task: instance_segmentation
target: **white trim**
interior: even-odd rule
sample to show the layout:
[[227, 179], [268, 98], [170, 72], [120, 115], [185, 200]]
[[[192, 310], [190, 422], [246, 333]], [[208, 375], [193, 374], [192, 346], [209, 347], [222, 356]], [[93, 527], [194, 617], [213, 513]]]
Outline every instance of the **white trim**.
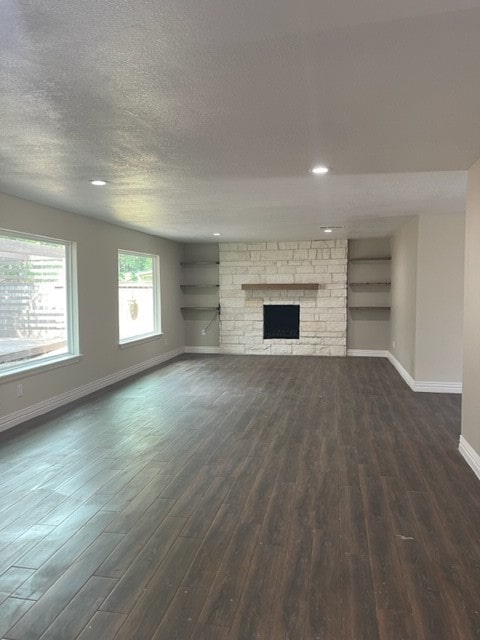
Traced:
[[462, 383], [460, 382], [423, 381], [418, 381], [414, 379], [395, 357], [388, 351], [388, 359], [404, 380], [413, 391], [418, 392], [445, 393], [462, 393]]
[[460, 453], [474, 472], [480, 480], [480, 456], [466, 440], [462, 435], [460, 435], [459, 446], [459, 451]]
[[82, 360], [84, 354], [78, 354], [74, 355], [68, 354], [66, 356], [62, 356], [50, 359], [48, 362], [40, 362], [28, 367], [18, 368], [5, 373], [6, 374], [0, 373], [0, 383], [14, 381], [15, 379], [28, 377], [46, 372], [59, 367], [66, 366], [76, 363]]
[[419, 392], [444, 393], [449, 393], [462, 394], [462, 382], [450, 382], [428, 381], [415, 381], [414, 387], [414, 391]]
[[[160, 259], [159, 255], [145, 252], [139, 252], [128, 249], [119, 249], [117, 251], [117, 268], [119, 265], [121, 255], [140, 256], [152, 259], [152, 296], [153, 306], [152, 313], [154, 326], [153, 331], [146, 334], [135, 335], [120, 339], [120, 328], [119, 326], [118, 340], [120, 348], [131, 343], [138, 343], [151, 338], [155, 338], [162, 335], [161, 320], [160, 274]], [[120, 290], [120, 280], [118, 280], [117, 294]], [[120, 305], [120, 301], [118, 298], [118, 305]]]
[[160, 338], [165, 334], [159, 333], [152, 333], [142, 336], [126, 339], [118, 343], [119, 349], [125, 349], [129, 347], [149, 342], [156, 340]]
[[388, 358], [389, 351], [385, 350], [381, 350], [359, 349], [347, 349], [347, 356], [358, 357], [377, 357]]
[[403, 379], [412, 390], [415, 390], [415, 381], [412, 377], [399, 361], [395, 357], [391, 352], [388, 352], [388, 359], [393, 366], [397, 371]]
[[181, 354], [184, 352], [183, 348], [179, 348], [147, 360], [84, 385], [30, 406], [0, 418], [0, 431], [8, 429], [21, 423], [44, 414], [118, 382], [146, 370], [156, 366]]
[[185, 353], [196, 354], [220, 354], [220, 347], [206, 346], [186, 346], [184, 350]]

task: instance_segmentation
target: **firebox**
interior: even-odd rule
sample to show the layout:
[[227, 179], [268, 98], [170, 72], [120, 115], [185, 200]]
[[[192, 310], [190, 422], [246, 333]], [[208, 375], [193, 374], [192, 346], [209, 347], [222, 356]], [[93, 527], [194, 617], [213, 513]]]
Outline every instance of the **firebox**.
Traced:
[[270, 305], [264, 305], [264, 339], [299, 339], [300, 309], [300, 305]]

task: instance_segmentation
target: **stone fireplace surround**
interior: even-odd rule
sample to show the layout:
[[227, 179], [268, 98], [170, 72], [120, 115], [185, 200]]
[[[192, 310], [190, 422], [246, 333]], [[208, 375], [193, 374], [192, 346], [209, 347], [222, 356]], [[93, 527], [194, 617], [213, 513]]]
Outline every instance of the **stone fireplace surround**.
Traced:
[[[240, 243], [221, 243], [219, 260], [221, 317], [220, 322], [220, 349], [221, 353], [242, 354], [315, 355], [346, 356], [346, 319], [347, 240], [315, 240], [313, 241]], [[300, 339], [263, 339], [263, 304], [300, 304]], [[278, 290], [268, 289], [268, 284], [291, 284], [298, 285], [304, 283], [319, 283], [319, 289], [284, 289]], [[265, 288], [254, 290], [242, 290], [242, 284], [266, 284]]]

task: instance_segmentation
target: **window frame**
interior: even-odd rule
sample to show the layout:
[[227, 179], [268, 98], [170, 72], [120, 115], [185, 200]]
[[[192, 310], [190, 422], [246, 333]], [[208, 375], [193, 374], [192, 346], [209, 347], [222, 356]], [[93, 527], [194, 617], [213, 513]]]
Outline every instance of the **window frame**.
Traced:
[[[161, 320], [161, 302], [160, 279], [160, 256], [157, 254], [126, 249], [117, 249], [117, 307], [118, 329], [118, 346], [121, 348], [137, 343], [148, 341], [162, 335]], [[121, 339], [120, 336], [120, 302], [119, 291], [120, 285], [119, 272], [120, 254], [126, 255], [152, 258], [152, 282], [153, 304], [153, 331]]]
[[13, 363], [0, 368], [0, 380], [9, 377], [20, 377], [47, 369], [78, 361], [81, 356], [79, 349], [78, 293], [77, 262], [77, 244], [73, 241], [9, 229], [0, 228], [0, 235], [20, 240], [30, 240], [57, 244], [64, 246], [66, 300], [65, 311], [67, 343], [67, 352], [56, 355], [43, 355]]

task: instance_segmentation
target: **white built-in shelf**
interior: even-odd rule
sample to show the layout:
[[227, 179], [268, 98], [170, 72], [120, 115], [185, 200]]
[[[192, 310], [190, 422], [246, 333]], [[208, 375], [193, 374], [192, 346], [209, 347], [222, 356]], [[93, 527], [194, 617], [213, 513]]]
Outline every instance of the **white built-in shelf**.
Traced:
[[[353, 268], [360, 264], [361, 271], [353, 271], [358, 275], [347, 282], [350, 289], [351, 297], [350, 301], [348, 305], [348, 309], [354, 311], [362, 311], [369, 312], [361, 317], [368, 318], [368, 313], [372, 312], [371, 317], [376, 318], [377, 314], [373, 312], [389, 310], [391, 305], [385, 295], [389, 290], [391, 283], [390, 275], [389, 273], [391, 258], [390, 256], [372, 256], [366, 257], [350, 258], [349, 262]], [[369, 265], [366, 272], [361, 265]], [[349, 268], [349, 275], [352, 276], [352, 272]], [[379, 299], [379, 295], [384, 299]]]
[[369, 258], [353, 258], [349, 259], [349, 262], [359, 263], [364, 262], [387, 262], [391, 261], [391, 257], [371, 257]]
[[180, 285], [180, 287], [185, 288], [193, 288], [208, 289], [212, 288], [215, 289], [219, 287], [219, 284], [198, 283], [192, 284], [185, 283]]
[[186, 310], [205, 311], [218, 311], [220, 307], [216, 306], [183, 306], [182, 305], [181, 310]]
[[383, 285], [390, 285], [391, 283], [390, 281], [386, 281], [364, 282], [360, 282], [354, 281], [356, 282], [351, 282], [347, 283], [351, 286], [360, 285], [368, 286]]
[[242, 290], [317, 290], [324, 286], [317, 283], [268, 283], [254, 284], [246, 283], [241, 285]]
[[356, 310], [361, 309], [369, 309], [367, 310], [376, 309], [388, 309], [392, 308], [388, 305], [349, 305], [347, 308]]
[[219, 261], [203, 261], [199, 260], [201, 261], [190, 261], [180, 262], [181, 266], [212, 266], [219, 265]]

